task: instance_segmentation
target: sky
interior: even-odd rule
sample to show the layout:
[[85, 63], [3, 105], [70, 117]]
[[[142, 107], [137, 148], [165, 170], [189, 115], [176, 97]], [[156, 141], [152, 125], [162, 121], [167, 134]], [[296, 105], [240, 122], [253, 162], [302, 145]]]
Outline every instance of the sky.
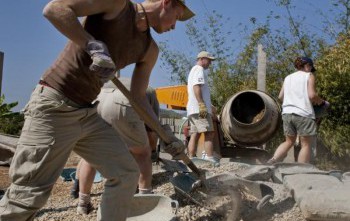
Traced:
[[[54, 61], [68, 40], [54, 28], [42, 14], [42, 10], [49, 0], [0, 0], [0, 51], [4, 52], [4, 62], [1, 94], [5, 94], [5, 103], [9, 103], [18, 101], [19, 105], [12, 110], [17, 111], [23, 108], [28, 101], [32, 90], [35, 86], [44, 72]], [[187, 4], [196, 14], [196, 19], [203, 22], [207, 13], [215, 10], [222, 15], [231, 19], [229, 24], [225, 24], [227, 28], [232, 29], [233, 36], [238, 42], [242, 42], [242, 37], [235, 29], [239, 23], [247, 24], [250, 18], [254, 17], [261, 21], [266, 17], [272, 9], [276, 13], [286, 17], [286, 10], [276, 6], [273, 0], [247, 0], [243, 1], [233, 0], [186, 0]], [[330, 7], [331, 0], [296, 0], [298, 5], [293, 12], [310, 18], [310, 28], [321, 30], [320, 15], [317, 11], [321, 8], [326, 12]], [[198, 52], [188, 44], [187, 38], [185, 32], [185, 22], [177, 22], [175, 30], [160, 35], [154, 32], [152, 34], [157, 43], [168, 40], [178, 50], [186, 51], [191, 56], [195, 57]], [[170, 74], [163, 70], [160, 65], [161, 61], [159, 59], [152, 73], [150, 80], [150, 86], [155, 87], [174, 85], [170, 80]], [[121, 71], [121, 75], [126, 76], [130, 76], [134, 67], [130, 66]], [[137, 0], [134, 2], [142, 2], [142, 0]], [[286, 20], [282, 21], [282, 25]]]

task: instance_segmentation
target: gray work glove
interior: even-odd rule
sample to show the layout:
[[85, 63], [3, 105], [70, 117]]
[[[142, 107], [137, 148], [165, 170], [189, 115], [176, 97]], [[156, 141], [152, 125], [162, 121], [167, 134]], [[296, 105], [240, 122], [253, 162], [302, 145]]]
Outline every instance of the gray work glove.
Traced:
[[102, 82], [104, 83], [113, 78], [116, 70], [115, 64], [111, 58], [106, 45], [102, 42], [97, 40], [91, 40], [87, 43], [85, 51], [90, 55], [92, 60], [92, 64], [90, 65], [89, 69], [97, 74], [101, 81]]
[[183, 153], [186, 148], [183, 142], [176, 137], [167, 123], [166, 125], [162, 125], [162, 127], [165, 132], [169, 138], [170, 138], [171, 142], [170, 144], [165, 144], [163, 141], [163, 150], [167, 153], [175, 157], [180, 154]]

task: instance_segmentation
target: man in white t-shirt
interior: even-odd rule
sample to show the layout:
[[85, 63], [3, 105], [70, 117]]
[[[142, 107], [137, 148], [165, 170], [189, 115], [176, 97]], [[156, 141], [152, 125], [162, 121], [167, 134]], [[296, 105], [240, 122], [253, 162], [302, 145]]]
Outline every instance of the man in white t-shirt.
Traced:
[[206, 154], [204, 155], [203, 159], [213, 162], [217, 167], [219, 164], [219, 160], [213, 154], [213, 142], [215, 134], [214, 133], [213, 121], [211, 116], [212, 110], [210, 96], [210, 90], [208, 84], [208, 76], [205, 70], [208, 69], [211, 63], [215, 58], [209, 52], [203, 51], [198, 54], [197, 59], [197, 63], [191, 70], [188, 77], [188, 82], [187, 89], [188, 93], [187, 114], [191, 127], [190, 131], [191, 135], [190, 140], [188, 146], [188, 153], [190, 158], [196, 157], [197, 145], [200, 133], [204, 133], [205, 139], [204, 145]]

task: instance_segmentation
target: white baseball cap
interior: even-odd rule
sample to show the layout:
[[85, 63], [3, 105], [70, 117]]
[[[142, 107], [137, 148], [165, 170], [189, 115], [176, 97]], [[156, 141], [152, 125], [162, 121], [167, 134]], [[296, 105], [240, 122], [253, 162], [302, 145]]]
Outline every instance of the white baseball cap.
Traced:
[[202, 51], [197, 55], [197, 59], [202, 58], [207, 58], [211, 60], [213, 60], [217, 59], [208, 52], [206, 51]]

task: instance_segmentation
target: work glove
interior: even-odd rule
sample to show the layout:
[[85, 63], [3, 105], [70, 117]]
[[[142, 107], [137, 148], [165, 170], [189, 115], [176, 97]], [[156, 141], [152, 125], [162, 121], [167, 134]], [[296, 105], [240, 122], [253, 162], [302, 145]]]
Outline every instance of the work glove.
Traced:
[[87, 43], [85, 51], [91, 56], [92, 62], [92, 63], [89, 68], [91, 71], [96, 73], [100, 79], [102, 83], [104, 83], [113, 78], [116, 70], [115, 64], [111, 58], [106, 45], [103, 42], [95, 40], [91, 40]]
[[174, 157], [175, 157], [180, 154], [183, 153], [186, 148], [183, 142], [176, 137], [168, 124], [164, 124], [166, 125], [162, 125], [162, 127], [164, 131], [170, 139], [172, 143], [168, 144], [162, 143], [163, 149], [164, 151]]
[[200, 102], [198, 103], [199, 107], [199, 117], [202, 118], [206, 118], [207, 114], [208, 114], [208, 110], [205, 104], [206, 103]]

